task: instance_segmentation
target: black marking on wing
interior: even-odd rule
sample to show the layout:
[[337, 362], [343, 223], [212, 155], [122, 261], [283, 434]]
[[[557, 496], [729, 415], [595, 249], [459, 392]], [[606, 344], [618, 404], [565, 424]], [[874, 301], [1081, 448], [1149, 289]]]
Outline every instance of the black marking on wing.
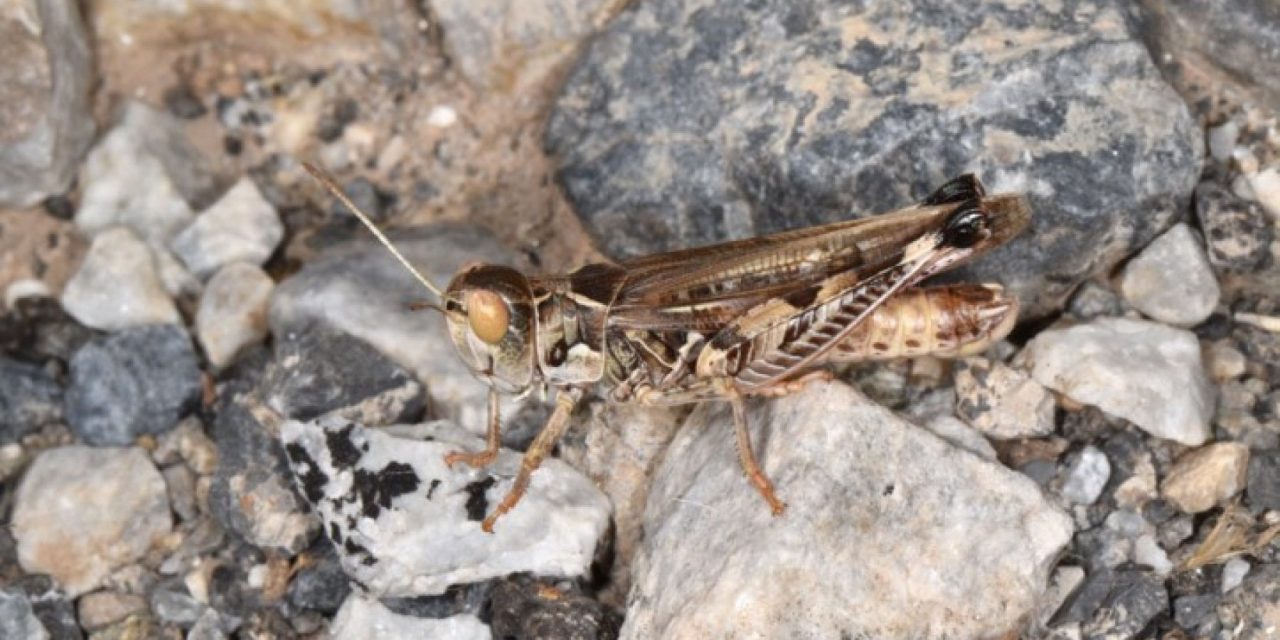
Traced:
[[938, 187], [934, 192], [921, 201], [922, 205], [929, 206], [958, 203], [974, 200], [979, 200], [985, 196], [985, 189], [974, 174], [963, 174]]

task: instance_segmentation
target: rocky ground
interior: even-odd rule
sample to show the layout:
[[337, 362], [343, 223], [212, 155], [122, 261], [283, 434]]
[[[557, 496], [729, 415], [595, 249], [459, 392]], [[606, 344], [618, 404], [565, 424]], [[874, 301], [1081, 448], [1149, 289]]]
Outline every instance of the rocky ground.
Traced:
[[[510, 638], [807, 637], [1268, 638], [1280, 627], [1280, 16], [1264, 1], [1208, 4], [1178, 0], [857, 4], [782, 0], [311, 0], [295, 3], [18, 0], [0, 10], [0, 438], [0, 638]], [[725, 406], [652, 411], [588, 400], [521, 505], [486, 536], [478, 523], [508, 488], [520, 455], [549, 413], [538, 397], [504, 404], [506, 448], [489, 470], [446, 469], [443, 452], [481, 447], [486, 393], [454, 355], [438, 315], [409, 309], [427, 294], [300, 169], [302, 160], [325, 166], [431, 278], [444, 283], [461, 264], [481, 259], [541, 272], [889, 210], [917, 200], [953, 174], [975, 171], [991, 190], [1026, 193], [1035, 221], [1022, 237], [954, 277], [1003, 283], [1024, 302], [1020, 327], [985, 354], [955, 362], [928, 358], [852, 367], [795, 395], [749, 405], [758, 456], [790, 508], [774, 519], [739, 473]]]

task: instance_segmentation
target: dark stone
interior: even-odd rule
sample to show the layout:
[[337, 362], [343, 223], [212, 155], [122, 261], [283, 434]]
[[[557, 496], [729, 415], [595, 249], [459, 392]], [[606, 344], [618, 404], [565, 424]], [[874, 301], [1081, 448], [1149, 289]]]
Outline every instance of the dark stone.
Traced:
[[63, 391], [56, 380], [42, 367], [13, 360], [0, 356], [0, 443], [11, 443], [47, 424], [59, 421], [62, 416]]
[[318, 324], [277, 336], [274, 361], [262, 383], [262, 394], [269, 406], [286, 417], [306, 421], [336, 410], [348, 418], [372, 426], [415, 421], [423, 415], [426, 405], [426, 391], [412, 374], [389, 359], [368, 343]]
[[49, 633], [49, 640], [83, 640], [84, 636], [76, 617], [74, 605], [54, 583], [50, 577], [45, 575], [30, 575], [7, 585], [5, 590], [12, 593], [21, 592], [29, 599], [36, 617]]
[[314, 561], [295, 575], [288, 588], [287, 597], [290, 604], [300, 610], [311, 610], [331, 615], [337, 611], [351, 591], [350, 582], [340, 566], [338, 558], [331, 544], [323, 538], [308, 552]]
[[1174, 620], [1179, 627], [1189, 630], [1195, 629], [1211, 619], [1215, 608], [1222, 596], [1215, 594], [1185, 595], [1175, 599], [1173, 604], [1174, 608]]
[[1250, 457], [1247, 474], [1247, 482], [1245, 494], [1248, 502], [1254, 509], [1280, 510], [1280, 450], [1254, 451]]
[[149, 598], [150, 607], [153, 614], [161, 621], [167, 624], [172, 624], [184, 628], [191, 628], [208, 607], [193, 598], [180, 580], [174, 580], [160, 585], [153, 589]]
[[53, 195], [44, 199], [42, 206], [46, 213], [56, 218], [63, 220], [71, 220], [74, 216], [76, 210], [75, 205], [69, 197], [65, 195]]
[[1226, 186], [1211, 180], [1201, 182], [1195, 191], [1196, 214], [1205, 237], [1208, 257], [1212, 265], [1224, 270], [1246, 272], [1255, 269], [1268, 257], [1273, 225], [1262, 208], [1257, 202], [1245, 200], [1237, 196]]
[[1241, 585], [1226, 596], [1217, 610], [1219, 621], [1224, 629], [1232, 630], [1235, 638], [1261, 639], [1274, 635], [1275, 612], [1280, 609], [1280, 564], [1271, 563], [1257, 565], [1253, 567]]
[[1272, 380], [1280, 381], [1280, 335], [1252, 325], [1238, 322], [1233, 328], [1232, 335], [1241, 350], [1250, 360], [1261, 364], [1266, 368], [1268, 377]]
[[1093, 281], [1086, 281], [1072, 295], [1068, 303], [1067, 309], [1072, 315], [1081, 320], [1088, 320], [1104, 316], [1117, 316], [1122, 314], [1125, 308], [1125, 304], [1117, 294], [1108, 287]]
[[1162, 580], [1149, 572], [1133, 570], [1103, 571], [1092, 571], [1085, 581], [1055, 615], [1050, 624], [1054, 626], [1081, 622], [1085, 638], [1134, 638], [1169, 606], [1168, 595]]
[[623, 617], [612, 609], [572, 588], [566, 590], [551, 582], [542, 581], [526, 575], [513, 575], [498, 581], [491, 596], [491, 628], [495, 638], [516, 638], [522, 640], [604, 640], [617, 638]]
[[326, 143], [335, 141], [341, 136], [346, 126], [355, 120], [358, 115], [358, 103], [352, 98], [344, 97], [329, 106], [321, 115], [316, 125], [315, 134], [317, 138]]
[[91, 445], [128, 445], [141, 435], [162, 433], [174, 427], [180, 419], [198, 406], [202, 390], [195, 352], [188, 336], [182, 328], [174, 325], [154, 325], [126, 329], [90, 342], [75, 353], [70, 362], [70, 378], [65, 400], [65, 418], [77, 436]]
[[186, 119], [195, 119], [203, 116], [209, 111], [195, 93], [190, 85], [185, 83], [181, 83], [165, 90], [162, 97], [164, 104], [170, 113], [179, 118]]
[[51, 359], [66, 363], [78, 349], [98, 334], [94, 331], [80, 324], [65, 312], [57, 300], [43, 297], [28, 297], [17, 300], [12, 309], [0, 317], [0, 351], [17, 359], [32, 362], [44, 362]]
[[209, 605], [221, 614], [238, 618], [246, 617], [257, 609], [259, 604], [257, 595], [248, 585], [248, 574], [237, 564], [225, 563], [216, 567], [210, 572], [208, 585]]
[[486, 614], [495, 582], [486, 582], [462, 584], [449, 586], [444, 593], [436, 596], [427, 596], [381, 599], [380, 603], [397, 614], [439, 619], [464, 614], [481, 615]]
[[[1002, 280], [1021, 300], [1028, 318], [1054, 310], [1079, 282], [1106, 271], [1166, 228], [1185, 205], [1200, 173], [1203, 134], [1180, 99], [1164, 82], [1144, 47], [1128, 30], [1120, 5], [1103, 0], [1080, 10], [1054, 11], [1039, 4], [905, 2], [859, 3], [820, 0], [799, 5], [789, 0], [660, 0], [629, 4], [589, 46], [554, 107], [545, 138], [547, 151], [562, 161], [556, 176], [585, 225], [610, 255], [620, 258], [879, 213], [917, 202], [953, 176], [974, 171], [994, 191], [1027, 192], [1035, 214], [1029, 232], [965, 270], [963, 278]], [[1126, 86], [1124, 100], [1094, 91], [1097, 86]]]

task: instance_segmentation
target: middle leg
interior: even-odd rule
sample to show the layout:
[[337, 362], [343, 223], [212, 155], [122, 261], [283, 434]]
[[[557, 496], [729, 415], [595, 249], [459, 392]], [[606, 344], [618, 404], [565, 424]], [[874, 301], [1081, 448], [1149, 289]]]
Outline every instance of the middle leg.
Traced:
[[769, 505], [774, 516], [782, 515], [786, 506], [776, 495], [773, 485], [761, 469], [752, 450], [751, 438], [748, 426], [744, 401], [740, 394], [734, 393], [728, 397], [733, 412], [736, 440], [740, 463], [749, 480], [755, 488]]

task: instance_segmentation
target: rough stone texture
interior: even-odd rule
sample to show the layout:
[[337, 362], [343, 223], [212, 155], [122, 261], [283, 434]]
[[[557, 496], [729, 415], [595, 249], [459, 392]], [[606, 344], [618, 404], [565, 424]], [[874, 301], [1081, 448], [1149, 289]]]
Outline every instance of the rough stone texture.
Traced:
[[49, 640], [50, 636], [47, 630], [36, 616], [31, 603], [25, 594], [6, 589], [0, 591], [0, 637], [16, 640]]
[[1168, 472], [1161, 485], [1162, 497], [1181, 511], [1192, 514], [1206, 512], [1245, 489], [1249, 455], [1249, 449], [1240, 443], [1225, 442], [1208, 445], [1180, 457]]
[[250, 178], [244, 176], [224, 195], [175, 236], [169, 244], [173, 251], [197, 277], [205, 278], [224, 266], [237, 262], [245, 262], [259, 266], [265, 263], [283, 238], [284, 228], [275, 209], [263, 196]]
[[1259, 267], [1269, 254], [1269, 245], [1274, 234], [1273, 226], [1258, 202], [1241, 198], [1216, 181], [1206, 180], [1197, 187], [1195, 193], [1197, 219], [1205, 233], [1208, 257], [1211, 264], [1221, 269], [1236, 271], [1249, 271]]
[[1168, 594], [1162, 580], [1148, 572], [1132, 570], [1118, 571], [1093, 571], [1055, 618], [1054, 622], [1059, 624], [1071, 622], [1082, 623], [1082, 631], [1085, 638], [1136, 638], [1152, 619], [1169, 607]]
[[181, 319], [176, 308], [156, 270], [151, 249], [128, 229], [115, 228], [97, 235], [77, 273], [68, 281], [61, 297], [62, 304], [71, 315], [86, 326], [111, 331], [139, 325], [158, 323], [178, 323]]
[[148, 606], [147, 601], [140, 596], [112, 591], [97, 591], [83, 595], [77, 602], [77, 617], [82, 627], [89, 631], [94, 631], [107, 627], [123, 620], [131, 615], [147, 612]]
[[592, 32], [597, 21], [601, 21], [620, 3], [615, 0], [430, 0], [426, 3], [443, 29], [446, 47], [451, 59], [471, 82], [483, 88], [501, 91], [516, 91], [535, 82], [576, 51], [579, 41]]
[[18, 489], [13, 512], [13, 531], [18, 544], [19, 559], [26, 572], [51, 574], [72, 598], [95, 587], [115, 568], [140, 559], [157, 538], [170, 532], [171, 519], [164, 480], [141, 448], [94, 448], [77, 445], [48, 450], [37, 456]]
[[482, 471], [460, 465], [449, 471], [442, 458], [452, 450], [480, 450], [481, 440], [442, 423], [427, 425], [415, 435], [429, 434], [425, 440], [405, 437], [331, 417], [308, 423], [287, 421], [280, 431], [300, 489], [325, 522], [324, 530], [338, 550], [347, 573], [377, 597], [397, 597], [441, 594], [452, 584], [478, 581], [522, 571], [573, 578], [587, 574], [609, 519], [609, 502], [590, 481], [556, 458], [544, 461], [520, 504], [496, 523], [494, 535], [483, 534], [479, 523], [506, 493], [520, 461], [517, 453], [503, 449], [495, 463]]
[[564, 589], [524, 575], [518, 575], [503, 579], [494, 587], [491, 599], [491, 625], [494, 638], [518, 638], [530, 640], [591, 639], [605, 639], [616, 638], [622, 621], [620, 615], [575, 589]]
[[16, 442], [23, 436], [47, 424], [60, 420], [62, 416], [62, 389], [44, 368], [0, 356], [0, 444]]
[[488, 626], [469, 613], [440, 619], [414, 617], [395, 613], [367, 596], [352, 594], [341, 607], [330, 628], [329, 637], [333, 640], [400, 640], [406, 638], [465, 640], [489, 640], [493, 637]]
[[[412, 311], [407, 307], [412, 301], [432, 298], [379, 244], [362, 244], [337, 248], [307, 264], [301, 271], [278, 285], [271, 304], [270, 323], [273, 335], [283, 335], [319, 321], [361, 339], [411, 371], [428, 387], [434, 416], [448, 419], [480, 434], [486, 426], [487, 387], [475, 379], [456, 354], [441, 315], [428, 311]], [[491, 235], [474, 227], [434, 226], [391, 235], [400, 251], [438, 286], [444, 286], [462, 265], [474, 261], [520, 266], [509, 251], [501, 247]]]
[[1030, 317], [1050, 312], [1084, 277], [1104, 271], [1155, 236], [1183, 206], [1199, 175], [1203, 134], [1127, 28], [1121, 8], [1108, 0], [1063, 4], [979, 2], [957, 5], [918, 0], [890, 3], [795, 2], [771, 0], [744, 5], [736, 0], [665, 0], [631, 4], [597, 37], [567, 82], [550, 120], [545, 146], [563, 160], [557, 177], [584, 222], [609, 254], [622, 257], [877, 213], [913, 203], [956, 174], [976, 171], [993, 191], [1025, 191], [1035, 213], [1030, 231], [967, 272], [1008, 284]]
[[1187, 225], [1179, 223], [1153, 241], [1126, 265], [1119, 282], [1119, 288], [1126, 301], [1144, 314], [1158, 321], [1176, 326], [1189, 327], [1204, 321], [1213, 312], [1219, 301], [1220, 290], [1200, 240]]
[[62, 193], [70, 186], [82, 156], [92, 141], [95, 129], [91, 108], [95, 64], [89, 37], [78, 4], [51, 0], [37, 0], [33, 2], [7, 3], [0, 11], [0, 58], [6, 62], [0, 69], [0, 122], [4, 123], [0, 136], [0, 204], [23, 207], [33, 205], [48, 196]]
[[1077, 402], [1096, 406], [1108, 413], [1128, 420], [1150, 434], [1191, 446], [1200, 445], [1208, 439], [1214, 408], [1214, 391], [1203, 369], [1199, 343], [1193, 333], [1145, 321], [1120, 318], [1099, 318], [1088, 323], [1062, 329], [1047, 330], [1036, 336], [1018, 356], [1023, 366], [1030, 368], [1033, 379]]
[[81, 348], [70, 361], [70, 372], [64, 407], [67, 422], [75, 433], [87, 443], [98, 445], [127, 445], [143, 434], [158, 434], [175, 427], [183, 416], [196, 408], [201, 396], [200, 373], [189, 337], [181, 327], [170, 325], [152, 325], [129, 329], [93, 340]]
[[352, 590], [351, 584], [343, 570], [331, 544], [323, 537], [313, 549], [320, 548], [319, 555], [311, 557], [312, 562], [297, 572], [289, 584], [287, 595], [288, 601], [291, 605], [302, 610], [314, 610], [330, 615], [337, 611]]
[[382, 425], [416, 420], [422, 417], [426, 402], [425, 390], [412, 374], [363, 341], [320, 325], [277, 334], [274, 349], [274, 360], [261, 385], [261, 392], [267, 405], [285, 417], [298, 420], [309, 420], [330, 412], [363, 424]]
[[57, 588], [52, 579], [46, 575], [29, 575], [9, 583], [4, 592], [24, 595], [31, 604], [36, 617], [48, 632], [50, 640], [82, 640], [84, 635], [76, 619], [74, 607], [64, 592]]
[[208, 282], [201, 296], [195, 319], [196, 334], [210, 363], [217, 370], [230, 364], [241, 351], [264, 340], [268, 334], [267, 313], [275, 283], [260, 267], [249, 263], [237, 262], [221, 268]]
[[903, 420], [841, 383], [814, 383], [798, 394], [750, 406], [757, 457], [789, 509], [776, 519], [742, 475], [732, 444], [732, 418], [724, 405], [710, 403], [696, 408], [672, 443], [658, 469], [645, 514], [645, 537], [635, 567], [622, 638], [734, 636], [755, 637], [960, 637], [1017, 633], [1035, 609], [1053, 565], [1073, 533], [1070, 518], [1047, 502], [1035, 484], [1019, 474], [955, 448]]
[[1271, 563], [1259, 566], [1249, 573], [1241, 587], [1229, 595], [1218, 608], [1218, 615], [1223, 628], [1239, 632], [1234, 636], [1243, 640], [1263, 640], [1272, 636], [1280, 625], [1280, 564]]
[[1091, 445], [1084, 448], [1067, 468], [1061, 491], [1064, 498], [1076, 504], [1090, 505], [1097, 501], [1106, 485], [1111, 473], [1110, 462], [1104, 453]]
[[1250, 459], [1247, 475], [1247, 484], [1246, 495], [1250, 504], [1256, 508], [1275, 510], [1280, 510], [1280, 450], [1274, 450], [1254, 452]]
[[308, 547], [320, 529], [320, 519], [311, 511], [294, 487], [284, 452], [275, 432], [254, 416], [262, 411], [251, 400], [232, 393], [218, 405], [211, 433], [217, 446], [218, 466], [210, 487], [208, 500], [210, 511], [226, 530], [259, 548], [282, 550], [291, 556]]
[[1001, 362], [992, 362], [984, 358], [970, 358], [962, 361], [955, 375], [957, 399], [956, 411], [965, 421], [988, 437], [1000, 440], [1044, 436], [1053, 432], [1055, 404], [1052, 395], [1041, 385], [1024, 372], [1016, 370]]

